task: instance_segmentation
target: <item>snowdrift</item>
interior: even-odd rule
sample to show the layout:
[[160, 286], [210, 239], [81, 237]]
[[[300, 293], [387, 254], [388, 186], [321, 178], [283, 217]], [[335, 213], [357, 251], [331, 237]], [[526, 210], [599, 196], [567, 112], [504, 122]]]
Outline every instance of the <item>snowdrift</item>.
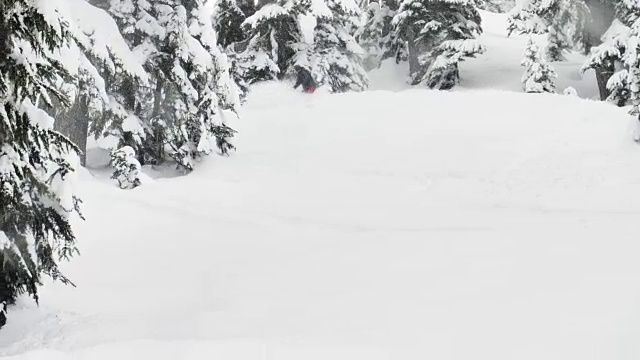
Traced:
[[529, 95], [498, 91], [443, 92], [420, 90], [393, 92], [378, 91], [338, 95], [293, 93], [281, 83], [257, 86], [240, 119], [231, 125], [239, 130], [236, 153], [229, 158], [211, 157], [187, 177], [157, 180], [131, 191], [121, 191], [108, 181], [86, 174], [80, 184], [87, 221], [76, 223], [82, 255], [64, 268], [78, 288], [47, 284], [43, 289], [39, 309], [26, 299], [12, 309], [10, 322], [0, 334], [0, 353], [14, 360], [33, 359], [299, 359], [582, 360], [586, 359], [637, 360], [640, 353], [640, 246], [636, 232], [640, 208], [640, 149], [633, 140], [637, 122], [614, 106], [560, 95]]

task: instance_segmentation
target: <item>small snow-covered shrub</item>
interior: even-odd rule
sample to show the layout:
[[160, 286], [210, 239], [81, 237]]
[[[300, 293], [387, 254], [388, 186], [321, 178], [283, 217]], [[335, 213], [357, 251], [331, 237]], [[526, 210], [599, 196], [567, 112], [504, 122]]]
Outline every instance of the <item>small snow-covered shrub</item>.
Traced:
[[132, 189], [140, 185], [141, 185], [140, 174], [141, 176], [141, 167], [140, 162], [136, 159], [134, 150], [129, 146], [125, 146], [113, 152], [111, 156], [111, 161], [114, 168], [114, 171], [111, 178], [117, 181], [120, 188], [125, 189]]
[[568, 86], [570, 87], [565, 88], [565, 89], [563, 92], [564, 95], [578, 97], [579, 95], [577, 91], [574, 87]]
[[533, 40], [530, 38], [527, 44], [521, 65], [526, 68], [522, 78], [523, 87], [524, 91], [528, 93], [555, 92], [555, 86], [554, 81], [557, 76], [555, 72], [544, 60], [540, 55], [540, 50]]

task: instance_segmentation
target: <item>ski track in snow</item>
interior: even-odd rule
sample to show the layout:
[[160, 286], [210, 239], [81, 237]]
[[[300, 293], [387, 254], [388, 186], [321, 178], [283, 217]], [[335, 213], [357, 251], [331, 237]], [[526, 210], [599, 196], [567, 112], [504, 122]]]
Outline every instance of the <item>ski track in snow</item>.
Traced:
[[[640, 210], [640, 152], [632, 137], [637, 122], [611, 105], [557, 95], [518, 94], [523, 40], [500, 37], [503, 17], [484, 13], [487, 53], [462, 65], [463, 88], [451, 93], [402, 88], [400, 80], [385, 83], [390, 91], [310, 96], [291, 91], [288, 85], [271, 83], [256, 86], [240, 120], [231, 125], [239, 130], [236, 152], [229, 158], [209, 157], [188, 177], [162, 178], [131, 191], [121, 191], [107, 181], [104, 171], [84, 172], [79, 185], [87, 221], [75, 223], [82, 255], [62, 267], [78, 288], [48, 283], [41, 290], [41, 308], [24, 298], [10, 311], [10, 321], [0, 334], [0, 354], [14, 360], [187, 359], [298, 359], [581, 360], [637, 360], [640, 356], [640, 269], [637, 221]], [[376, 73], [378, 86], [395, 76]], [[587, 80], [578, 91], [589, 98]], [[493, 90], [477, 90], [485, 83]]]

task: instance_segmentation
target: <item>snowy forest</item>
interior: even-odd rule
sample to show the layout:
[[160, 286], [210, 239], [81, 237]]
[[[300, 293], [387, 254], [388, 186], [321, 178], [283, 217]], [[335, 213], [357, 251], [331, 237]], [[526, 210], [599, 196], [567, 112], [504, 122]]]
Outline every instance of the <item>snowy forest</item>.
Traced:
[[[557, 250], [569, 258], [575, 247], [589, 252], [584, 258], [605, 256], [594, 235], [636, 224], [615, 218], [588, 234], [578, 223], [596, 227], [591, 211], [634, 215], [633, 208], [617, 209], [637, 194], [640, 131], [634, 130], [640, 116], [640, 1], [628, 0], [5, 0], [0, 2], [0, 91], [3, 104], [0, 125], [0, 354], [13, 355], [40, 348], [67, 349], [98, 344], [83, 337], [84, 330], [106, 339], [163, 338], [164, 318], [182, 317], [180, 307], [208, 308], [195, 298], [218, 300], [220, 287], [236, 293], [239, 309], [228, 318], [197, 313], [239, 335], [241, 326], [289, 336], [315, 330], [354, 336], [364, 331], [325, 325], [322, 314], [333, 320], [332, 310], [319, 311], [304, 327], [305, 311], [292, 316], [266, 288], [285, 294], [292, 312], [308, 300], [280, 281], [299, 271], [322, 288], [324, 278], [301, 261], [288, 267], [285, 247], [309, 264], [338, 264], [328, 283], [353, 276], [352, 284], [368, 282], [340, 256], [371, 260], [371, 271], [397, 293], [423, 298], [379, 273], [372, 259], [395, 254], [386, 239], [411, 239], [426, 222], [440, 220], [425, 238], [466, 221], [477, 237], [495, 219], [498, 229], [512, 221], [533, 232], [509, 229], [499, 235], [501, 252], [486, 264], [538, 250], [512, 250], [508, 239], [530, 236], [554, 249], [538, 254], [542, 259]], [[372, 285], [359, 299], [328, 285], [355, 314], [369, 308], [365, 299], [389, 300]], [[403, 261], [400, 256], [386, 266], [402, 276], [422, 273], [423, 260]], [[449, 256], [441, 244], [431, 248], [414, 248], [403, 255], [422, 254], [436, 263]], [[226, 283], [245, 274], [239, 264], [257, 270], [244, 291]], [[273, 316], [285, 323], [282, 329], [233, 321]], [[516, 200], [522, 198], [531, 212], [521, 216], [498, 212]], [[297, 241], [309, 237], [332, 243], [345, 240], [326, 253], [321, 241], [304, 251]], [[611, 256], [609, 264], [625, 264], [626, 283], [640, 284], [631, 263]], [[541, 357], [562, 353], [568, 360], [581, 351], [555, 344]], [[636, 241], [613, 240], [621, 253], [634, 254]], [[554, 238], [594, 240], [590, 245], [546, 243]], [[555, 271], [543, 279], [561, 278], [570, 271], [549, 258]], [[350, 242], [372, 240], [375, 256]], [[431, 354], [458, 354], [439, 359], [469, 359], [459, 352], [440, 349]], [[458, 269], [488, 255], [480, 249]], [[261, 252], [273, 255], [275, 270], [262, 261]], [[112, 322], [114, 331], [102, 328], [97, 313]], [[142, 283], [158, 276], [158, 284], [144, 292]], [[314, 299], [321, 294], [292, 280]], [[489, 200], [492, 210], [471, 210]], [[364, 313], [352, 321], [370, 326]], [[586, 199], [601, 199], [596, 211]], [[402, 300], [396, 300], [394, 311], [402, 312]], [[568, 212], [577, 217], [560, 224]], [[385, 232], [379, 242], [367, 238]], [[319, 309], [334, 300], [314, 303]], [[556, 225], [565, 230], [547, 234]], [[319, 258], [303, 256], [317, 250]], [[459, 202], [462, 214], [450, 207]], [[433, 214], [429, 221], [417, 214]]]

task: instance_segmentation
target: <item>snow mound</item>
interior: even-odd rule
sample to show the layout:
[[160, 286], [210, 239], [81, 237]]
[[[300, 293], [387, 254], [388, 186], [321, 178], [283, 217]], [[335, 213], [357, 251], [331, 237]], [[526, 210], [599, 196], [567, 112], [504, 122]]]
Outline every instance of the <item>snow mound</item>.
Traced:
[[632, 139], [638, 123], [621, 110], [610, 105], [562, 95], [528, 95], [505, 91], [444, 92], [417, 90], [399, 92], [377, 91], [336, 95], [294, 93], [288, 85], [271, 83], [256, 87], [236, 126], [238, 151], [229, 158], [211, 157], [186, 178], [160, 179], [127, 192], [84, 176], [81, 183], [87, 221], [77, 225], [82, 255], [63, 269], [77, 285], [77, 289], [48, 284], [42, 289], [40, 309], [26, 301], [11, 310], [10, 321], [0, 334], [0, 354], [19, 359], [259, 359], [299, 359], [582, 360], [587, 359], [636, 360], [640, 349], [640, 261], [636, 229], [640, 206], [640, 149]]

